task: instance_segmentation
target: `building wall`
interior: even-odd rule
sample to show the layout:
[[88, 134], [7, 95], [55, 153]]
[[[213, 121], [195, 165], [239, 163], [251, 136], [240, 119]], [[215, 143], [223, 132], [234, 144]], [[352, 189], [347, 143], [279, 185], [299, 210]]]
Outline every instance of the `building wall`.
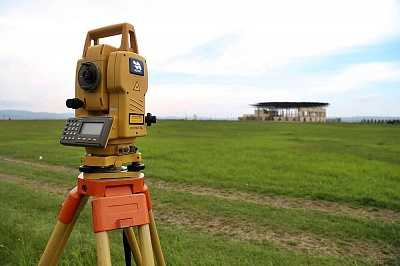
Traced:
[[326, 122], [326, 108], [324, 107], [314, 107], [312, 108], [299, 108], [299, 117], [302, 122]]
[[326, 123], [326, 107], [306, 107], [308, 108], [278, 109], [265, 109], [259, 108], [255, 110], [254, 114], [246, 114], [239, 118], [239, 120], [250, 120], [273, 121], [301, 122], [307, 122]]

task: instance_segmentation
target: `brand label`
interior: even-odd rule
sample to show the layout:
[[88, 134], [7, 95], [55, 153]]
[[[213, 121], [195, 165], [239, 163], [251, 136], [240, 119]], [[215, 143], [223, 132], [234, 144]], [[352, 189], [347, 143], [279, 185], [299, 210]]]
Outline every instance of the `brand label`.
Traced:
[[129, 58], [129, 69], [131, 74], [140, 75], [140, 76], [144, 76], [144, 63], [140, 60], [132, 58]]

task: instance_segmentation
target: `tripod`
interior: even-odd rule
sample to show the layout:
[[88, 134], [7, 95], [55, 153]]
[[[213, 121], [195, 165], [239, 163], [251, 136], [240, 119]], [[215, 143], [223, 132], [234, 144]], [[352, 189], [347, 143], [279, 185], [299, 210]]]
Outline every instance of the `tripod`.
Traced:
[[[107, 232], [116, 229], [122, 229], [126, 264], [131, 266], [131, 252], [137, 266], [150, 266], [157, 265], [164, 266], [165, 262], [156, 227], [149, 191], [144, 182], [144, 174], [139, 172], [119, 171], [121, 172], [105, 172], [81, 173], [77, 178], [77, 185], [69, 193], [64, 201], [58, 216], [58, 220], [39, 262], [39, 266], [51, 266], [57, 264], [80, 213], [87, 201], [91, 196], [92, 216], [92, 225], [96, 241], [97, 266], [111, 266], [111, 259], [109, 241]], [[138, 227], [137, 237], [132, 227]]]

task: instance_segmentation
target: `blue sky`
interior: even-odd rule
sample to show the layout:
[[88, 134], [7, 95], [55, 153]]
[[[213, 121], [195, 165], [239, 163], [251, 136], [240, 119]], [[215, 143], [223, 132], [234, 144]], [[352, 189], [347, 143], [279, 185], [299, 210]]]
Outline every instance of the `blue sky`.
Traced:
[[23, 109], [37, 111], [65, 112], [64, 100], [73, 96], [75, 65], [80, 56], [86, 31], [93, 28], [126, 21], [135, 25], [141, 54], [147, 58], [150, 73], [147, 100], [147, 110], [163, 116], [201, 116], [219, 118], [233, 118], [252, 111], [249, 104], [261, 101], [318, 101], [331, 102], [327, 116], [378, 115], [400, 115], [400, 6], [397, 0], [368, 1], [354, 0], [319, 1], [315, 0], [293, 1], [246, 1], [246, 5], [230, 1], [102, 1], [1, 1], [0, 6], [0, 31], [2, 38], [0, 49], [0, 61], [5, 71], [0, 72], [0, 109]]

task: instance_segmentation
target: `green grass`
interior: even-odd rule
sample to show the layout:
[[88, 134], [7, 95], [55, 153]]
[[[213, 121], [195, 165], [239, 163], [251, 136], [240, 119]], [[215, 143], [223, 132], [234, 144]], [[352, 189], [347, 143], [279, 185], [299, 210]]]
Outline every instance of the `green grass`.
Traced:
[[[400, 138], [400, 127], [384, 125], [330, 124], [294, 124], [241, 122], [193, 121], [162, 121], [149, 129], [149, 137], [141, 138], [137, 141], [147, 165], [146, 173], [151, 176], [166, 180], [199, 184], [214, 187], [221, 187], [270, 194], [276, 194], [353, 203], [363, 205], [389, 208], [400, 210]], [[10, 156], [36, 161], [40, 155], [45, 162], [75, 166], [79, 165], [82, 149], [61, 146], [57, 143], [63, 121], [0, 121], [0, 130], [0, 155]]]
[[[259, 204], [242, 202], [238, 200], [229, 200], [217, 198], [212, 196], [196, 195], [186, 192], [169, 191], [164, 189], [156, 188], [151, 188], [153, 203], [160, 208], [183, 212], [188, 215], [206, 221], [218, 216], [223, 217], [228, 223], [248, 223], [252, 225], [255, 230], [262, 231], [268, 229], [272, 229], [277, 232], [291, 232], [294, 234], [301, 232], [311, 233], [317, 236], [327, 238], [340, 243], [342, 238], [348, 241], [365, 241], [383, 243], [388, 246], [395, 246], [400, 248], [400, 223], [383, 223], [379, 221], [360, 218], [355, 218], [305, 209], [303, 210], [277, 208]], [[25, 166], [21, 168], [17, 168], [15, 164], [6, 162], [0, 160], [0, 167], [2, 173], [23, 177], [29, 180], [35, 180], [52, 184], [55, 187], [62, 185], [65, 187], [71, 187], [74, 182], [70, 177], [69, 173], [61, 171], [56, 172], [48, 170], [38, 169], [31, 166]]]
[[[181, 184], [194, 184], [209, 187], [301, 198], [320, 199], [359, 206], [400, 210], [400, 127], [383, 125], [333, 124], [300, 124], [203, 121], [162, 121], [150, 128], [148, 137], [137, 139], [146, 164], [145, 174], [153, 178]], [[342, 246], [352, 245], [359, 242], [389, 250], [400, 250], [400, 223], [353, 217], [310, 210], [285, 209], [203, 195], [171, 191], [161, 188], [151, 188], [155, 207], [177, 213], [182, 213], [197, 221], [209, 221], [216, 217], [231, 225], [248, 223], [259, 233], [272, 232], [296, 235], [306, 234]], [[370, 259], [352, 255], [336, 257], [304, 253], [295, 248], [281, 248], [273, 242], [265, 241], [239, 240], [222, 232], [218, 234], [196, 229], [189, 225], [177, 225], [160, 223], [160, 233], [169, 265], [375, 265]], [[61, 196], [0, 180], [0, 237], [0, 265], [35, 265], [54, 223], [57, 208], [62, 200]], [[0, 156], [41, 163], [78, 167], [84, 149], [60, 146], [58, 140], [63, 121], [0, 121]], [[0, 159], [0, 173], [13, 175], [55, 186], [73, 186], [76, 172], [64, 169], [49, 169], [7, 161]], [[92, 265], [96, 259], [89, 215], [86, 209], [67, 249], [62, 265]], [[122, 256], [120, 234], [112, 233], [113, 258], [115, 265], [122, 265]], [[394, 256], [387, 264], [397, 265], [400, 257]]]

